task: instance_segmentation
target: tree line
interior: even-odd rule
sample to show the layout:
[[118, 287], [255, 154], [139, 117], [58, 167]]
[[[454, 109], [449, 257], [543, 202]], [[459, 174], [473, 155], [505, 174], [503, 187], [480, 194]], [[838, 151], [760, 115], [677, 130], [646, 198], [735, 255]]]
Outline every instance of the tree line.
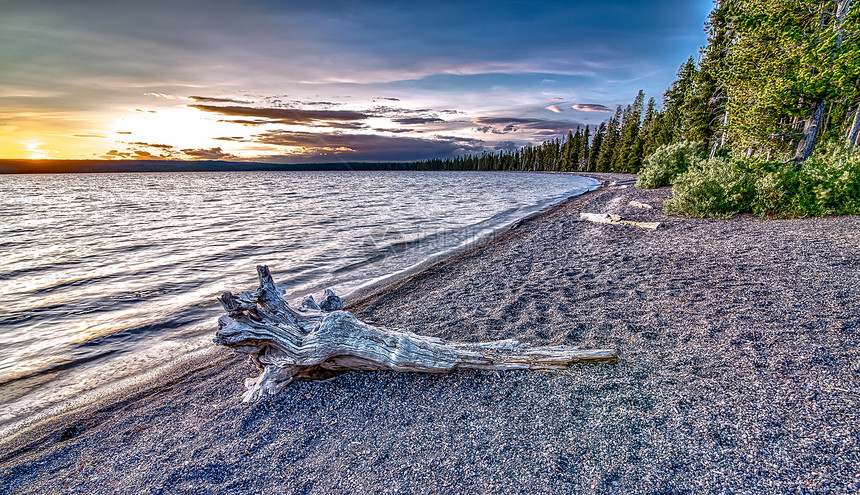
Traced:
[[627, 107], [619, 106], [612, 117], [598, 126], [572, 129], [566, 136], [513, 150], [418, 162], [413, 165], [422, 169], [621, 172], [638, 173], [648, 156], [661, 146], [688, 140], [699, 143], [705, 154], [802, 164], [821, 143], [841, 142], [849, 146], [860, 146], [860, 9], [849, 0], [717, 0], [706, 25], [708, 40], [697, 58], [691, 57], [679, 67], [677, 78], [664, 93], [659, 106], [653, 97], [646, 102], [642, 90]]

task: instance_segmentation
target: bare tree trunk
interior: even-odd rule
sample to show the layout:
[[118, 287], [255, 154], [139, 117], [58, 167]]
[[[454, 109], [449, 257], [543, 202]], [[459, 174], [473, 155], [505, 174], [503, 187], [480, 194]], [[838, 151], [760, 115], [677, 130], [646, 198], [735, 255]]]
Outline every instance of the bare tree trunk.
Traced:
[[715, 140], [710, 153], [709, 158], [714, 158], [718, 149], [725, 149], [726, 137], [728, 133], [728, 105], [726, 102], [725, 108], [725, 112], [722, 119], [722, 130], [721, 135], [719, 141]]
[[801, 162], [809, 158], [815, 146], [827, 101], [822, 99], [815, 103], [810, 111], [810, 115], [804, 126], [803, 137], [797, 146], [795, 160]]
[[857, 108], [854, 115], [853, 122], [846, 135], [847, 146], [860, 146], [860, 103], [858, 103]]
[[236, 352], [248, 354], [250, 360], [261, 372], [259, 376], [246, 380], [245, 402], [261, 397], [264, 393], [277, 394], [294, 380], [326, 380], [348, 370], [385, 370], [433, 373], [446, 373], [458, 369], [508, 370], [547, 370], [568, 368], [572, 363], [617, 363], [619, 354], [613, 349], [584, 350], [565, 346], [530, 347], [511, 340], [477, 343], [454, 343], [405, 331], [373, 326], [360, 321], [350, 313], [342, 310], [342, 301], [329, 290], [323, 303], [317, 304], [310, 296], [303, 301], [302, 308], [293, 308], [283, 299], [267, 266], [257, 266], [260, 286], [257, 291], [236, 296], [227, 291], [219, 299], [228, 314], [219, 318], [219, 329], [214, 340], [216, 344], [232, 347]]

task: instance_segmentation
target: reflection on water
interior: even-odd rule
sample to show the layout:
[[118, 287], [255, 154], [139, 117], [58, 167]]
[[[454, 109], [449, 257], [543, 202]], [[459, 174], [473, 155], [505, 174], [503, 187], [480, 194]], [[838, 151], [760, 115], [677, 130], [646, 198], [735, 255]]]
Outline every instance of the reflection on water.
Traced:
[[407, 172], [241, 172], [217, 173], [109, 174], [0, 176], [0, 401], [0, 423], [79, 391], [103, 386], [116, 378], [133, 374], [178, 354], [206, 346], [220, 311], [214, 298], [224, 290], [245, 290], [255, 286], [255, 264], [270, 264], [276, 279], [292, 297], [329, 286], [344, 294], [369, 281], [406, 268], [432, 256], [471, 241], [540, 208], [596, 185], [591, 179], [542, 174]]

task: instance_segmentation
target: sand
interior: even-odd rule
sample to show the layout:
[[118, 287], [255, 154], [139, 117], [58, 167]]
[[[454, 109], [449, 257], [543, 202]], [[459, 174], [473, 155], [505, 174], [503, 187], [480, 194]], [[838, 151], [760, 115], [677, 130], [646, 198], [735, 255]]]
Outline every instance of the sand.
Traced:
[[[661, 207], [670, 190], [637, 191], [630, 176], [594, 175], [612, 185], [563, 202], [478, 245], [351, 303], [349, 309], [365, 320], [453, 340], [472, 341], [513, 338], [533, 344], [618, 348], [622, 361], [617, 365], [577, 365], [564, 372], [461, 372], [445, 375], [352, 372], [325, 383], [295, 383], [279, 395], [250, 404], [240, 403], [243, 379], [254, 372], [244, 359], [221, 349], [186, 363], [157, 383], [145, 383], [85, 408], [41, 422], [0, 442], [0, 493], [712, 493], [859, 492], [860, 481], [860, 216], [766, 221], [742, 215], [728, 220], [703, 220], [664, 215]], [[616, 213], [633, 220], [663, 222], [657, 231], [579, 221], [579, 212]], [[655, 206], [653, 211], [631, 207], [631, 199]]]

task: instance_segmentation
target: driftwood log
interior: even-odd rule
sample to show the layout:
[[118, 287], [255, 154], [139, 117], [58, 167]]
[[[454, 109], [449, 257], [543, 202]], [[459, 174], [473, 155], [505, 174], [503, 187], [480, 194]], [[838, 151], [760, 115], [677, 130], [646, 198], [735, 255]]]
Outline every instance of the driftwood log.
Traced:
[[388, 370], [408, 372], [444, 373], [459, 369], [508, 370], [537, 370], [562, 369], [573, 363], [617, 363], [617, 351], [609, 349], [587, 350], [561, 346], [543, 347], [529, 347], [512, 340], [477, 343], [453, 343], [404, 331], [374, 326], [361, 322], [352, 314], [342, 310], [343, 303], [331, 290], [326, 291], [326, 299], [319, 304], [310, 296], [303, 301], [301, 309], [290, 306], [274, 282], [267, 266], [257, 266], [260, 286], [256, 291], [237, 295], [226, 292], [218, 299], [228, 314], [219, 318], [219, 327], [214, 342], [248, 355], [250, 360], [262, 372], [256, 377], [246, 379], [247, 392], [242, 399], [246, 402], [259, 398], [265, 393], [276, 394], [294, 380], [326, 380], [348, 370]]
[[603, 224], [618, 225], [629, 225], [647, 229], [656, 230], [661, 226], [660, 222], [642, 222], [626, 220], [619, 215], [604, 213], [588, 213], [582, 212], [580, 215], [580, 220]]

